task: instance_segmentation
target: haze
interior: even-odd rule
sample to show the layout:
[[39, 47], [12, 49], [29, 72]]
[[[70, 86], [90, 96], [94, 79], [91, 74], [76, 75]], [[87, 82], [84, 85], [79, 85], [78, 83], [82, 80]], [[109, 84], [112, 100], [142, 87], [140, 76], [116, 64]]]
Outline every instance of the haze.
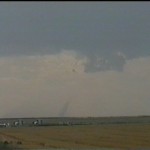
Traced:
[[0, 117], [60, 117], [69, 116], [78, 117], [82, 116], [86, 117], [99, 116], [123, 116], [146, 115], [150, 115], [150, 111], [149, 107], [150, 103], [150, 45], [149, 39], [150, 39], [150, 2], [1, 2], [0, 5], [0, 108]]

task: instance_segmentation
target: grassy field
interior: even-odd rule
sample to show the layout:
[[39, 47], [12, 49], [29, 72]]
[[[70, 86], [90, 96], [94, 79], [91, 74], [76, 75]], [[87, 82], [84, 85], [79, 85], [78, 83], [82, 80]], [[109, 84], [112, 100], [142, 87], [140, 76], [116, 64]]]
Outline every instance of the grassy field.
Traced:
[[33, 127], [11, 128], [0, 128], [0, 141], [6, 145], [10, 145], [14, 147], [23, 148], [106, 148], [129, 148], [133, 150], [133, 149], [142, 148], [140, 149], [149, 148], [150, 150], [150, 124], [124, 124], [116, 125], [118, 124], [114, 125], [94, 125], [62, 126], [40, 127]]

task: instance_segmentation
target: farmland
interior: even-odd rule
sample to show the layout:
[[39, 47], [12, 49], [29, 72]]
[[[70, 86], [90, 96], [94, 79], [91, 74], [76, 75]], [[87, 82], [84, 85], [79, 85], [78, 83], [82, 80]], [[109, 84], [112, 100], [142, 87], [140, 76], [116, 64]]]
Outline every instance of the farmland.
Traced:
[[23, 148], [79, 148], [109, 148], [128, 149], [126, 148], [133, 149], [144, 149], [149, 148], [150, 150], [150, 123], [144, 123], [140, 122], [142, 123], [123, 123], [119, 124], [115, 123], [87, 125], [60, 126], [52, 126], [20, 127], [4, 128], [0, 128], [0, 141], [2, 142], [7, 141], [7, 145], [11, 145], [12, 147]]

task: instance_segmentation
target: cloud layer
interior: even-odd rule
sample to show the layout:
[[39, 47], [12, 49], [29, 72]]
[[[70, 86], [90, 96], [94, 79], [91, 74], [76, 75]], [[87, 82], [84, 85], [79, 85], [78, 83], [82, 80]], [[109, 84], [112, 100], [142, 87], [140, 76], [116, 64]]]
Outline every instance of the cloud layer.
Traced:
[[150, 85], [150, 57], [144, 57], [130, 60], [126, 60], [126, 63], [123, 67], [123, 71], [108, 70], [96, 72], [86, 72], [86, 65], [88, 62], [88, 58], [79, 56], [75, 51], [68, 51], [64, 50], [60, 53], [52, 55], [42, 55], [10, 57], [0, 57], [0, 64], [0, 117], [35, 117], [68, 116], [107, 116], [142, 115], [149, 115], [150, 113], [149, 107], [150, 103], [150, 91], [149, 93]]

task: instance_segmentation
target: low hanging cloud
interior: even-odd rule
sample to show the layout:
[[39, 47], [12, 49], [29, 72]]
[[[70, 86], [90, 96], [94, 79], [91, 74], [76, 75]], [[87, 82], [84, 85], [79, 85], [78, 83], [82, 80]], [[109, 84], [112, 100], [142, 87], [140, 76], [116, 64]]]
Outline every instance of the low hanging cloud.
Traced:
[[73, 51], [67, 51], [65, 50], [60, 53], [53, 55], [30, 56], [2, 57], [0, 59], [0, 107], [1, 105], [0, 113], [0, 117], [48, 117], [59, 116], [57, 117], [66, 116], [111, 116], [144, 115], [150, 115], [149, 104], [150, 106], [150, 91], [149, 93], [150, 85], [150, 57], [146, 57], [129, 60], [126, 60], [122, 71], [110, 70], [91, 72], [86, 72], [86, 65], [88, 62], [88, 57], [82, 57]]
[[116, 52], [112, 54], [107, 58], [106, 56], [101, 57], [98, 55], [90, 56], [85, 66], [85, 72], [93, 72], [102, 71], [111, 70], [122, 71], [124, 66], [126, 62], [126, 58], [125, 54], [124, 54], [121, 52]]

